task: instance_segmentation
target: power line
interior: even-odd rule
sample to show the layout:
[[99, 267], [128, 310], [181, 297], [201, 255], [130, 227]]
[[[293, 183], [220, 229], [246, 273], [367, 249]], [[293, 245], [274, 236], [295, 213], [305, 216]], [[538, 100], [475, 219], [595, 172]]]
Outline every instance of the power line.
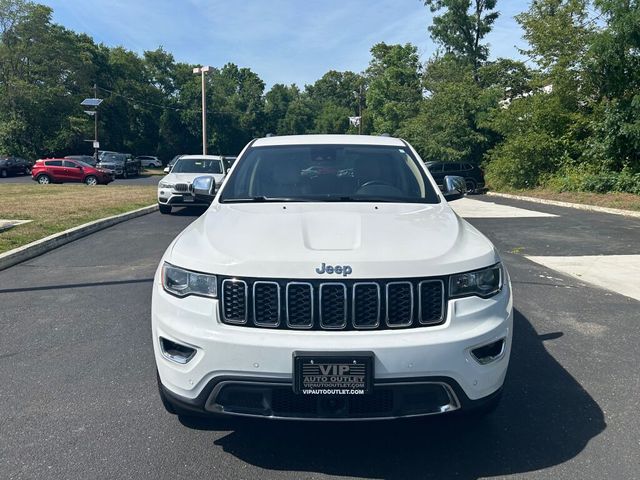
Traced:
[[[166, 110], [181, 111], [196, 114], [202, 114], [202, 109], [193, 108], [177, 107], [168, 106], [140, 100], [106, 88], [98, 86], [97, 88], [102, 91], [117, 96], [134, 103], [135, 104], [144, 105]], [[215, 111], [207, 109], [207, 114], [230, 115], [235, 115], [231, 112]]]
[[158, 104], [137, 99], [128, 96], [118, 92], [102, 87], [98, 86], [98, 89], [102, 91], [125, 99], [136, 104], [144, 105], [158, 108], [168, 110], [180, 111], [184, 111], [196, 113], [200, 113], [203, 111], [201, 109], [197, 109], [180, 107], [173, 107], [165, 105]]

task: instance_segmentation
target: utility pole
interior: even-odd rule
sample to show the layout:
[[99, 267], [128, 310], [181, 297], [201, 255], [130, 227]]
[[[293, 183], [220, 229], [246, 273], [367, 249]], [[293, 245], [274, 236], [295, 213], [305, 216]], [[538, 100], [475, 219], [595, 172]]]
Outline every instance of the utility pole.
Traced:
[[207, 126], [206, 111], [207, 113], [206, 104], [206, 89], [205, 74], [213, 68], [209, 66], [202, 66], [193, 68], [193, 73], [201, 75], [202, 106], [202, 151], [203, 155], [207, 155]]
[[[99, 147], [98, 132], [98, 110], [96, 106], [95, 110], [94, 119], [94, 160], [98, 163], [98, 151]], [[97, 95], [97, 85], [98, 84], [94, 83], [94, 98], [98, 98]]]
[[358, 132], [360, 136], [362, 133], [362, 122], [363, 124], [362, 117], [362, 85], [361, 83], [359, 90], [359, 94], [358, 98], [359, 102], [359, 118], [360, 118], [358, 126]]

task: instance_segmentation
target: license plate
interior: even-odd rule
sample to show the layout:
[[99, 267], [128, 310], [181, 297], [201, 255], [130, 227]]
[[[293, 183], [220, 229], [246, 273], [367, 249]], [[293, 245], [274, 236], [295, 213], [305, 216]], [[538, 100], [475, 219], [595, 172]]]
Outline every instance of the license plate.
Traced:
[[294, 392], [303, 395], [363, 395], [371, 392], [374, 375], [374, 357], [372, 352], [351, 352], [347, 353], [325, 352], [293, 352]]
[[183, 202], [194, 202], [194, 197], [188, 196], [184, 196], [183, 198]]

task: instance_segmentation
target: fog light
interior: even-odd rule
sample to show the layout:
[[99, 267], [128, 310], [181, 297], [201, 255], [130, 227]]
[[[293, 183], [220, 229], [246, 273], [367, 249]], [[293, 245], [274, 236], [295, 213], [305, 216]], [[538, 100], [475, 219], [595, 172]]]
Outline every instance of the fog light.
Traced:
[[162, 352], [164, 357], [174, 362], [181, 364], [186, 364], [193, 358], [196, 352], [196, 349], [176, 343], [160, 336], [160, 343]]
[[505, 348], [505, 339], [501, 339], [491, 343], [471, 350], [471, 354], [478, 363], [485, 365], [495, 361], [499, 359], [503, 356]]

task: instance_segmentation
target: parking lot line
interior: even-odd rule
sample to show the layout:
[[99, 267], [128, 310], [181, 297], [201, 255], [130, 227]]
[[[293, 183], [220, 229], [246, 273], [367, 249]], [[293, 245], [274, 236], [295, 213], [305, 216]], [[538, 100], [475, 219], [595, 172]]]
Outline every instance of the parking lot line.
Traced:
[[581, 280], [635, 299], [640, 301], [640, 255], [589, 255], [587, 256], [525, 256], [531, 261]]

